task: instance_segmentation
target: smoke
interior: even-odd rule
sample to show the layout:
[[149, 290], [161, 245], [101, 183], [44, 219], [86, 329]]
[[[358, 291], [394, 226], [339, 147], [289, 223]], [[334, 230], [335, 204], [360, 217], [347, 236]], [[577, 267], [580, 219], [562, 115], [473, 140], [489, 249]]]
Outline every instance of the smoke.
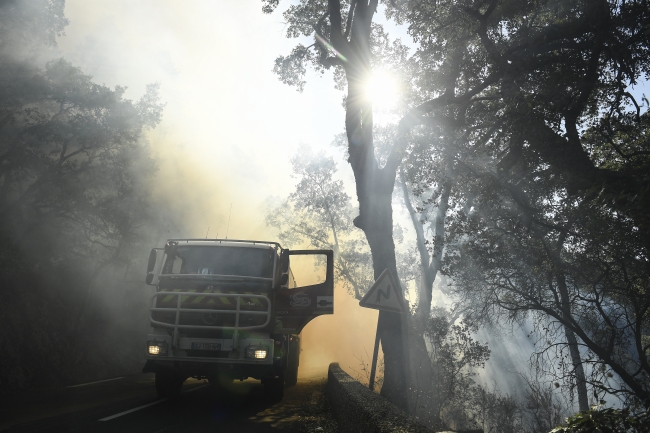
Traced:
[[178, 217], [179, 236], [206, 237], [225, 236], [227, 230], [230, 238], [270, 238], [263, 224], [263, 202], [269, 195], [284, 196], [292, 186], [289, 158], [302, 141], [326, 148], [335, 132], [339, 132], [343, 115], [338, 94], [320, 86], [308, 87], [303, 95], [296, 93], [279, 82], [271, 72], [275, 56], [291, 43], [283, 37], [282, 22], [261, 13], [258, 3], [200, 1], [182, 5], [172, 1], [145, 1], [134, 3], [126, 0], [104, 3], [67, 0], [64, 13], [70, 22], [63, 35], [58, 38], [59, 53], [93, 76], [94, 81], [111, 86], [127, 86], [126, 96], [138, 99], [148, 83], [160, 83], [161, 98], [166, 104], [162, 122], [147, 134], [158, 170], [151, 182], [151, 195], [163, 212], [172, 208]]
[[[148, 329], [147, 302], [153, 290], [142, 283], [149, 248], [161, 246], [170, 237], [220, 237], [275, 240], [275, 234], [264, 225], [265, 199], [270, 196], [287, 196], [293, 188], [290, 160], [302, 142], [323, 150], [343, 127], [344, 114], [339, 93], [331, 89], [331, 77], [308, 76], [306, 89], [301, 95], [281, 84], [271, 72], [275, 57], [294, 44], [283, 36], [283, 23], [274, 15], [263, 15], [260, 2], [215, 2], [208, 0], [181, 3], [169, 0], [90, 2], [82, 0], [67, 0], [64, 13], [70, 24], [57, 36], [58, 49], [47, 45], [38, 50], [23, 51], [18, 32], [9, 49], [15, 56], [29, 57], [40, 67], [48, 60], [63, 57], [92, 76], [95, 83], [126, 87], [125, 97], [138, 101], [149, 83], [159, 83], [165, 107], [161, 124], [146, 133], [154, 174], [145, 177], [144, 169], [138, 186], [148, 195], [150, 223], [138, 228], [142, 239], [134, 256], [140, 258], [127, 266], [102, 269], [89, 284], [87, 322], [107, 336], [115, 353], [130, 353], [112, 360], [120, 369], [138, 369], [140, 345]], [[364, 308], [340, 286], [335, 287], [335, 315], [316, 318], [303, 331], [300, 376], [325, 374], [328, 363], [338, 361], [343, 369], [363, 379], [362, 362], [371, 362], [378, 312]], [[486, 335], [493, 350], [486, 372], [486, 382], [496, 379], [509, 390], [522, 386], [506, 372], [520, 371], [531, 347], [521, 338], [492, 338]], [[63, 298], [57, 305], [78, 302], [81, 296], [61, 283]], [[407, 214], [395, 218], [404, 227], [411, 226]], [[95, 270], [90, 266], [81, 273], [87, 278]], [[87, 331], [83, 341], [90, 341], [94, 336]], [[125, 347], [126, 336], [136, 344]]]
[[[282, 25], [260, 12], [259, 5], [246, 2], [193, 2], [181, 5], [171, 1], [116, 2], [95, 4], [81, 1], [67, 1], [66, 13], [71, 22], [59, 44], [63, 54], [81, 66], [100, 83], [128, 86], [127, 94], [138, 93], [149, 82], [161, 82], [162, 99], [167, 102], [163, 123], [151, 136], [155, 151], [162, 158], [166, 158], [167, 146], [182, 144], [191, 159], [177, 162], [189, 166], [203, 178], [201, 183], [226, 189], [242, 204], [251, 203], [250, 212], [268, 195], [284, 195], [289, 179], [290, 165], [288, 160], [302, 140], [325, 147], [335, 132], [339, 132], [342, 115], [337, 117], [338, 97], [315, 87], [300, 95], [288, 89], [270, 73], [275, 55], [289, 44], [282, 36]], [[227, 213], [231, 202], [219, 201], [212, 206]]]
[[526, 387], [526, 383], [521, 375], [528, 374], [530, 367], [530, 357], [534, 350], [534, 346], [529, 334], [531, 330], [528, 326], [509, 328], [505, 326], [501, 329], [480, 329], [476, 335], [477, 341], [486, 342], [491, 351], [491, 355], [484, 369], [480, 372], [479, 381], [485, 387], [490, 388], [494, 387], [501, 392], [513, 395], [520, 394]]
[[348, 294], [343, 287], [337, 285], [335, 289], [334, 304], [334, 315], [321, 316], [313, 320], [305, 328], [302, 333], [302, 349], [299, 374], [303, 377], [326, 374], [327, 366], [332, 362], [338, 362], [341, 368], [353, 376], [367, 382], [366, 372], [362, 371], [362, 360], [366, 366], [370, 364], [374, 345], [378, 311], [360, 307], [357, 300]]
[[[11, 388], [74, 383], [138, 371], [144, 363], [142, 349], [149, 328], [147, 306], [153, 289], [143, 283], [149, 248], [162, 246], [167, 237], [220, 237], [275, 240], [264, 223], [264, 200], [270, 195], [285, 195], [292, 186], [289, 157], [302, 141], [325, 147], [339, 128], [343, 114], [338, 94], [315, 85], [302, 94], [291, 92], [270, 73], [276, 54], [289, 44], [282, 36], [282, 24], [261, 13], [259, 4], [244, 2], [217, 4], [207, 1], [185, 4], [169, 1], [95, 3], [80, 1], [35, 2], [4, 2], [0, 11], [4, 34], [0, 41], [3, 54], [42, 70], [48, 61], [64, 58], [98, 84], [124, 92], [124, 98], [139, 101], [150, 83], [158, 83], [165, 108], [158, 127], [145, 131], [132, 160], [125, 160], [132, 180], [128, 185], [142, 201], [124, 204], [139, 217], [132, 231], [133, 242], [112, 257], [96, 243], [94, 256], [48, 240], [60, 250], [79, 256], [66, 262], [56, 262], [57, 273], [41, 278], [30, 269], [15, 268], [31, 278], [20, 282], [33, 288], [3, 296], [4, 306], [30, 307], [29, 317], [40, 317], [26, 325], [19, 315], [5, 313], [0, 341], [10, 354], [0, 371], [0, 380]], [[319, 317], [305, 333], [303, 371], [338, 358], [338, 343], [331, 336], [342, 333], [337, 324]], [[42, 16], [57, 19], [52, 32], [38, 35], [22, 22], [36, 23], [33, 5], [56, 8]], [[20, 266], [29, 263], [28, 255], [38, 254], [47, 262], [49, 250], [42, 250], [45, 238], [39, 237], [43, 244], [32, 246]], [[42, 357], [36, 349], [47, 352], [50, 365], [45, 369], [37, 364]], [[23, 252], [27, 247], [14, 237]], [[34, 339], [42, 333], [48, 339]], [[53, 230], [51, 240], [60, 235]]]
[[[273, 99], [278, 100], [280, 85], [255, 62], [272, 62], [269, 54], [249, 57], [258, 46], [247, 37], [225, 9], [206, 2], [183, 8], [172, 2], [94, 4], [64, 1], [4, 1], [0, 7], [0, 49], [7, 62], [3, 62], [3, 80], [29, 76], [42, 77], [46, 63], [63, 57], [84, 74], [93, 74], [93, 83], [106, 85], [129, 100], [140, 100], [150, 82], [159, 82], [166, 107], [161, 125], [145, 133], [130, 155], [107, 153], [106, 161], [120, 161], [126, 181], [119, 190], [110, 170], [89, 179], [100, 183], [90, 194], [125, 194], [133, 199], [121, 201], [122, 210], [108, 202], [96, 219], [84, 216], [83, 225], [70, 230], [81, 218], [64, 207], [63, 219], [41, 213], [33, 226], [17, 217], [2, 220], [2, 237], [9, 240], [2, 252], [3, 286], [17, 289], [2, 292], [3, 319], [0, 343], [7, 352], [0, 374], [4, 389], [71, 383], [139, 370], [142, 365], [142, 349], [148, 328], [147, 303], [153, 289], [143, 284], [148, 251], [170, 237], [224, 236], [246, 238], [267, 238], [259, 204], [269, 191], [279, 191], [289, 175], [283, 176], [282, 140], [290, 140]], [[16, 201], [44, 171], [28, 159], [4, 162], [1, 180], [3, 199]], [[24, 86], [6, 86], [2, 96], [3, 110], [18, 114], [23, 100], [43, 97], [39, 87], [46, 81], [36, 79]], [[127, 246], [107, 232], [108, 249], [87, 225], [103, 224], [102, 218], [124, 210], [124, 214], [98, 229], [110, 232], [117, 226], [131, 237]], [[13, 143], [24, 116], [6, 126], [4, 111], [1, 146]], [[81, 191], [90, 180], [79, 176], [57, 191]], [[45, 117], [52, 114], [49, 100], [36, 99]], [[78, 199], [70, 195], [49, 199], [48, 206]], [[30, 145], [42, 152], [43, 146], [56, 146], [47, 141], [35, 139]], [[58, 79], [70, 78], [72, 89], [81, 82], [76, 75], [59, 74]], [[235, 7], [232, 13], [242, 19], [254, 11]], [[264, 89], [272, 82], [275, 86], [275, 96]], [[62, 233], [66, 215], [72, 221]], [[39, 365], [44, 356], [47, 352], [48, 366]], [[3, 146], [3, 157], [14, 155]], [[48, 190], [40, 194], [48, 201]]]

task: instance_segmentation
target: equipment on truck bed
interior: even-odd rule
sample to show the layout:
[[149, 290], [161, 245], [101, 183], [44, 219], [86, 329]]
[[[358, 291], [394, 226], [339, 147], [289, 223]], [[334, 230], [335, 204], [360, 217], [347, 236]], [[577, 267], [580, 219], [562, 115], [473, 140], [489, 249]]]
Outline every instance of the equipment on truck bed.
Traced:
[[[206, 378], [218, 386], [236, 379], [256, 378], [262, 381], [265, 392], [271, 399], [278, 400], [283, 397], [284, 388], [297, 382], [300, 351], [300, 332], [309, 321], [320, 315], [333, 313], [333, 250], [285, 250], [276, 242], [222, 239], [170, 239], [163, 248], [153, 248], [149, 259], [146, 283], [157, 287], [151, 299], [148, 313], [153, 332], [147, 336], [147, 361], [142, 372], [154, 372], [157, 392], [162, 397], [174, 397], [180, 394], [183, 382], [189, 377]], [[325, 282], [298, 288], [290, 266], [290, 258], [295, 255], [320, 255], [324, 259], [326, 271]]]

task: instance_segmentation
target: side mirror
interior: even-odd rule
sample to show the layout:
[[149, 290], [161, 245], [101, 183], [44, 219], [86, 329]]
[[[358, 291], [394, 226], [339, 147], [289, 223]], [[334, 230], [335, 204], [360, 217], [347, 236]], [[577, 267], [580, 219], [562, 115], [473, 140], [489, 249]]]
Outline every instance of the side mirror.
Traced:
[[289, 278], [289, 274], [287, 273], [285, 273], [281, 275], [279, 283], [280, 283], [280, 286], [286, 286], [288, 282]]
[[155, 249], [151, 249], [150, 255], [147, 267], [147, 274], [151, 274], [153, 272], [157, 259], [157, 253]]
[[163, 258], [163, 249], [159, 248], [155, 248], [151, 250], [147, 266], [147, 273], [145, 281], [147, 285], [157, 285], [156, 271], [156, 267]]

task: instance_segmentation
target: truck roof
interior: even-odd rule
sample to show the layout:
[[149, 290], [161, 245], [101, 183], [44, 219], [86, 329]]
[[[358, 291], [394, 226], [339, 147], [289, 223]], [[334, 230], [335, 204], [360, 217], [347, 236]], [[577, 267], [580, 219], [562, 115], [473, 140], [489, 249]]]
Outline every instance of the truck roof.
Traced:
[[248, 240], [226, 239], [207, 239], [186, 238], [182, 239], [168, 239], [168, 242], [178, 242], [179, 245], [184, 244], [184, 245], [201, 246], [220, 246], [235, 247], [258, 248], [262, 249], [272, 247], [282, 248], [280, 244], [276, 242], [266, 241]]

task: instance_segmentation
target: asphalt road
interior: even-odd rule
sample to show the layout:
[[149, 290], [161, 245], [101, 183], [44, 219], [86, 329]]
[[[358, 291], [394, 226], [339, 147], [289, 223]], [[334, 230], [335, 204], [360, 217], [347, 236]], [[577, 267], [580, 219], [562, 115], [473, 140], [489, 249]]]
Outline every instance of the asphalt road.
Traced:
[[264, 399], [261, 383], [254, 381], [235, 382], [226, 390], [218, 390], [204, 382], [191, 379], [185, 382], [181, 396], [177, 400], [158, 399], [154, 387], [154, 378], [152, 374], [137, 374], [94, 383], [82, 384], [61, 389], [45, 390], [36, 393], [2, 398], [0, 402], [0, 432], [127, 432], [250, 432], [334, 432], [338, 429], [329, 412], [323, 393], [325, 379], [323, 374], [300, 379], [296, 386], [286, 389], [284, 399], [277, 404]]

